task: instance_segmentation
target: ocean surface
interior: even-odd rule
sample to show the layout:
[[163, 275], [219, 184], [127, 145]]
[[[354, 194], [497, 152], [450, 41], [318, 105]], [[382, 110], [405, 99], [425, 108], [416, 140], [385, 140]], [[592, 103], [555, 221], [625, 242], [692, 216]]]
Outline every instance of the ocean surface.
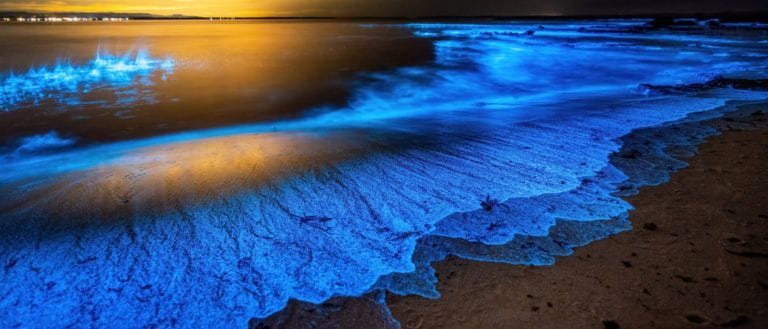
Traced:
[[281, 310], [290, 298], [319, 303], [333, 296], [357, 296], [379, 289], [438, 298], [430, 262], [450, 254], [480, 260], [537, 265], [551, 265], [553, 257], [536, 248], [499, 249], [528, 237], [549, 237], [557, 222], [619, 221], [627, 225], [579, 226], [559, 235], [579, 236], [578, 243], [558, 240], [563, 251], [628, 228], [627, 213], [633, 207], [621, 199], [621, 191], [664, 180], [669, 171], [649, 163], [645, 182], [635, 182], [608, 160], [622, 145], [621, 137], [637, 129], [720, 115], [727, 100], [767, 100], [768, 93], [711, 81], [719, 79], [764, 79], [768, 70], [768, 26], [745, 24], [650, 30], [647, 20], [538, 21], [434, 23], [268, 20], [264, 21], [159, 21], [59, 24], [0, 23], [0, 326], [4, 328], [93, 327], [245, 327], [251, 317], [264, 317]]

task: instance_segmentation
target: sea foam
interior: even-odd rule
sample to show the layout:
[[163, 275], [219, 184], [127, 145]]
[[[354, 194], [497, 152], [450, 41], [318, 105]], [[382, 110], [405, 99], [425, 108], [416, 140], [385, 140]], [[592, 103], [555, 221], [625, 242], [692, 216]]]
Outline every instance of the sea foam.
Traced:
[[[724, 105], [727, 99], [765, 99], [763, 92], [714, 91], [647, 96], [639, 85], [701, 82], [716, 76], [763, 68], [768, 51], [748, 33], [739, 38], [666, 32], [637, 33], [638, 23], [546, 24], [541, 27], [522, 24], [423, 24], [403, 26], [434, 42], [436, 57], [432, 65], [372, 74], [354, 90], [348, 107], [318, 109], [300, 119], [189, 132], [4, 160], [3, 188], [14, 202], [3, 206], [2, 231], [14, 236], [0, 241], [0, 258], [6, 265], [0, 292], [0, 322], [5, 326], [34, 323], [82, 324], [83, 320], [93, 325], [224, 326], [244, 325], [249, 318], [266, 316], [283, 308], [290, 298], [319, 303], [333, 296], [356, 296], [378, 288], [437, 297], [429, 262], [452, 254], [473, 259], [528, 264], [551, 264], [555, 255], [630, 227], [625, 217], [631, 206], [615, 195], [629, 178], [608, 160], [622, 145], [621, 138], [635, 129], [656, 126]], [[31, 182], [42, 176], [62, 177], [40, 196], [18, 182]], [[266, 182], [257, 179], [266, 160], [286, 164]], [[561, 229], [563, 221], [593, 223], [581, 229]], [[207, 186], [227, 186], [210, 193], [196, 193]], [[481, 201], [500, 200], [489, 209], [481, 209]], [[260, 152], [267, 157], [250, 158], [247, 154]], [[711, 56], [725, 51], [729, 57]]]

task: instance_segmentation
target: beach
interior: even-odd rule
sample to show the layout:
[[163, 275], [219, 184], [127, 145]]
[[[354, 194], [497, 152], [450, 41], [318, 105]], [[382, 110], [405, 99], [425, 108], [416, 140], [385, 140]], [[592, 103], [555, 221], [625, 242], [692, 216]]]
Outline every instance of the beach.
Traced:
[[[640, 188], [639, 194], [624, 198], [636, 208], [628, 214], [633, 229], [575, 249], [572, 255], [558, 257], [552, 266], [528, 266], [466, 260], [453, 256], [432, 264], [436, 268], [438, 299], [377, 293], [357, 298], [338, 297], [318, 305], [292, 300], [284, 310], [265, 319], [251, 319], [248, 328], [397, 328], [399, 322], [400, 328], [685, 328], [718, 327], [761, 328], [768, 326], [768, 265], [768, 208], [766, 204], [768, 192], [768, 116], [765, 104], [753, 104], [724, 117], [701, 123], [719, 130], [721, 134], [709, 137], [698, 148], [697, 155], [685, 159], [689, 166], [673, 174], [668, 183]], [[679, 130], [674, 125], [660, 130]], [[622, 151], [635, 146], [628, 142]], [[630, 141], [638, 132], [628, 135]]]
[[[738, 229], [715, 226], [713, 213], [742, 220], [745, 206], [713, 204], [736, 195], [760, 196], [759, 183], [737, 188], [728, 177], [712, 184], [683, 182], [677, 190], [718, 193], [710, 198], [658, 195], [638, 188], [668, 184], [671, 174], [687, 167], [698, 146], [721, 131], [758, 131], [768, 97], [766, 25], [701, 21], [669, 26], [647, 19], [426, 22], [329, 20], [148, 21], [60, 25], [8, 22], [0, 33], [0, 43], [14, 50], [1, 53], [0, 82], [0, 224], [1, 240], [0, 327], [27, 327], [33, 323], [54, 323], [63, 327], [109, 327], [116, 323], [145, 327], [334, 327], [359, 328], [436, 327], [489, 327], [535, 324], [548, 312], [581, 326], [630, 327], [632, 313], [655, 307], [670, 315], [657, 323], [736, 325], [760, 323], [762, 304], [722, 311], [737, 299], [712, 288], [745, 294], [727, 284], [732, 276], [746, 276], [739, 264], [764, 257], [757, 240]], [[705, 177], [732, 171], [750, 180], [761, 179], [763, 152], [717, 155], [725, 162]], [[626, 232], [647, 234], [624, 250], [613, 246]], [[723, 245], [730, 242], [726, 262], [704, 247]], [[717, 235], [711, 244], [691, 231]], [[585, 246], [609, 252], [580, 251]]]
[[688, 160], [690, 166], [672, 175], [670, 182], [661, 185], [641, 188], [639, 195], [626, 198], [637, 209], [630, 212], [631, 230], [576, 249], [573, 255], [558, 258], [555, 266], [522, 266], [485, 262], [474, 262], [453, 257], [434, 264], [439, 277], [438, 288], [442, 296], [438, 301], [414, 296], [389, 296], [387, 302], [395, 318], [399, 319], [403, 328], [664, 328], [719, 327], [767, 328], [768, 324], [768, 206], [768, 125], [765, 114], [756, 114], [744, 120], [730, 119], [717, 120], [711, 123], [722, 131], [722, 135], [711, 137], [699, 147], [699, 154]]

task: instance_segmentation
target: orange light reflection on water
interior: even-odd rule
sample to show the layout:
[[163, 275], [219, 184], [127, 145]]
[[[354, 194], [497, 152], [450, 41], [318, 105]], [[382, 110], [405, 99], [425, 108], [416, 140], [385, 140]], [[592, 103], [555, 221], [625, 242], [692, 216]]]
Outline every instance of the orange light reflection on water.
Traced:
[[34, 209], [44, 212], [52, 212], [69, 217], [85, 218], [89, 217], [108, 218], [143, 211], [156, 212], [190, 203], [222, 198], [246, 189], [266, 188], [286, 177], [306, 174], [330, 164], [352, 158], [362, 152], [364, 145], [349, 134], [330, 136], [303, 134], [270, 133], [266, 134], [245, 134], [156, 146], [137, 150], [129, 154], [88, 170], [66, 174], [29, 195], [21, 208]]

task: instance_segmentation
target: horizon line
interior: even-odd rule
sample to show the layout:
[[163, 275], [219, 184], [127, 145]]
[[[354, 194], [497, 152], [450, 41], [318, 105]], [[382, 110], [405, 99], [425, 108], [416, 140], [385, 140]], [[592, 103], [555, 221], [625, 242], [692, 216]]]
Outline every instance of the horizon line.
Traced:
[[568, 19], [623, 18], [682, 18], [686, 17], [695, 18], [758, 18], [768, 22], [768, 11], [757, 12], [751, 11], [698, 12], [672, 12], [628, 14], [624, 13], [618, 14], [532, 14], [510, 15], [428, 15], [410, 16], [406, 15], [396, 16], [375, 16], [367, 15], [345, 16], [324, 16], [320, 15], [312, 16], [241, 16], [211, 15], [207, 16], [180, 14], [156, 14], [140, 12], [91, 12], [69, 11], [60, 12], [52, 11], [35, 11], [20, 10], [16, 11], [0, 11], [0, 17], [15, 17], [19, 15], [73, 15], [112, 16], [131, 17], [141, 19], [208, 19], [215, 18], [238, 19], [344, 19], [352, 20], [357, 19], [383, 19], [406, 20], [435, 19], [535, 19], [539, 18], [543, 19], [552, 18]]

